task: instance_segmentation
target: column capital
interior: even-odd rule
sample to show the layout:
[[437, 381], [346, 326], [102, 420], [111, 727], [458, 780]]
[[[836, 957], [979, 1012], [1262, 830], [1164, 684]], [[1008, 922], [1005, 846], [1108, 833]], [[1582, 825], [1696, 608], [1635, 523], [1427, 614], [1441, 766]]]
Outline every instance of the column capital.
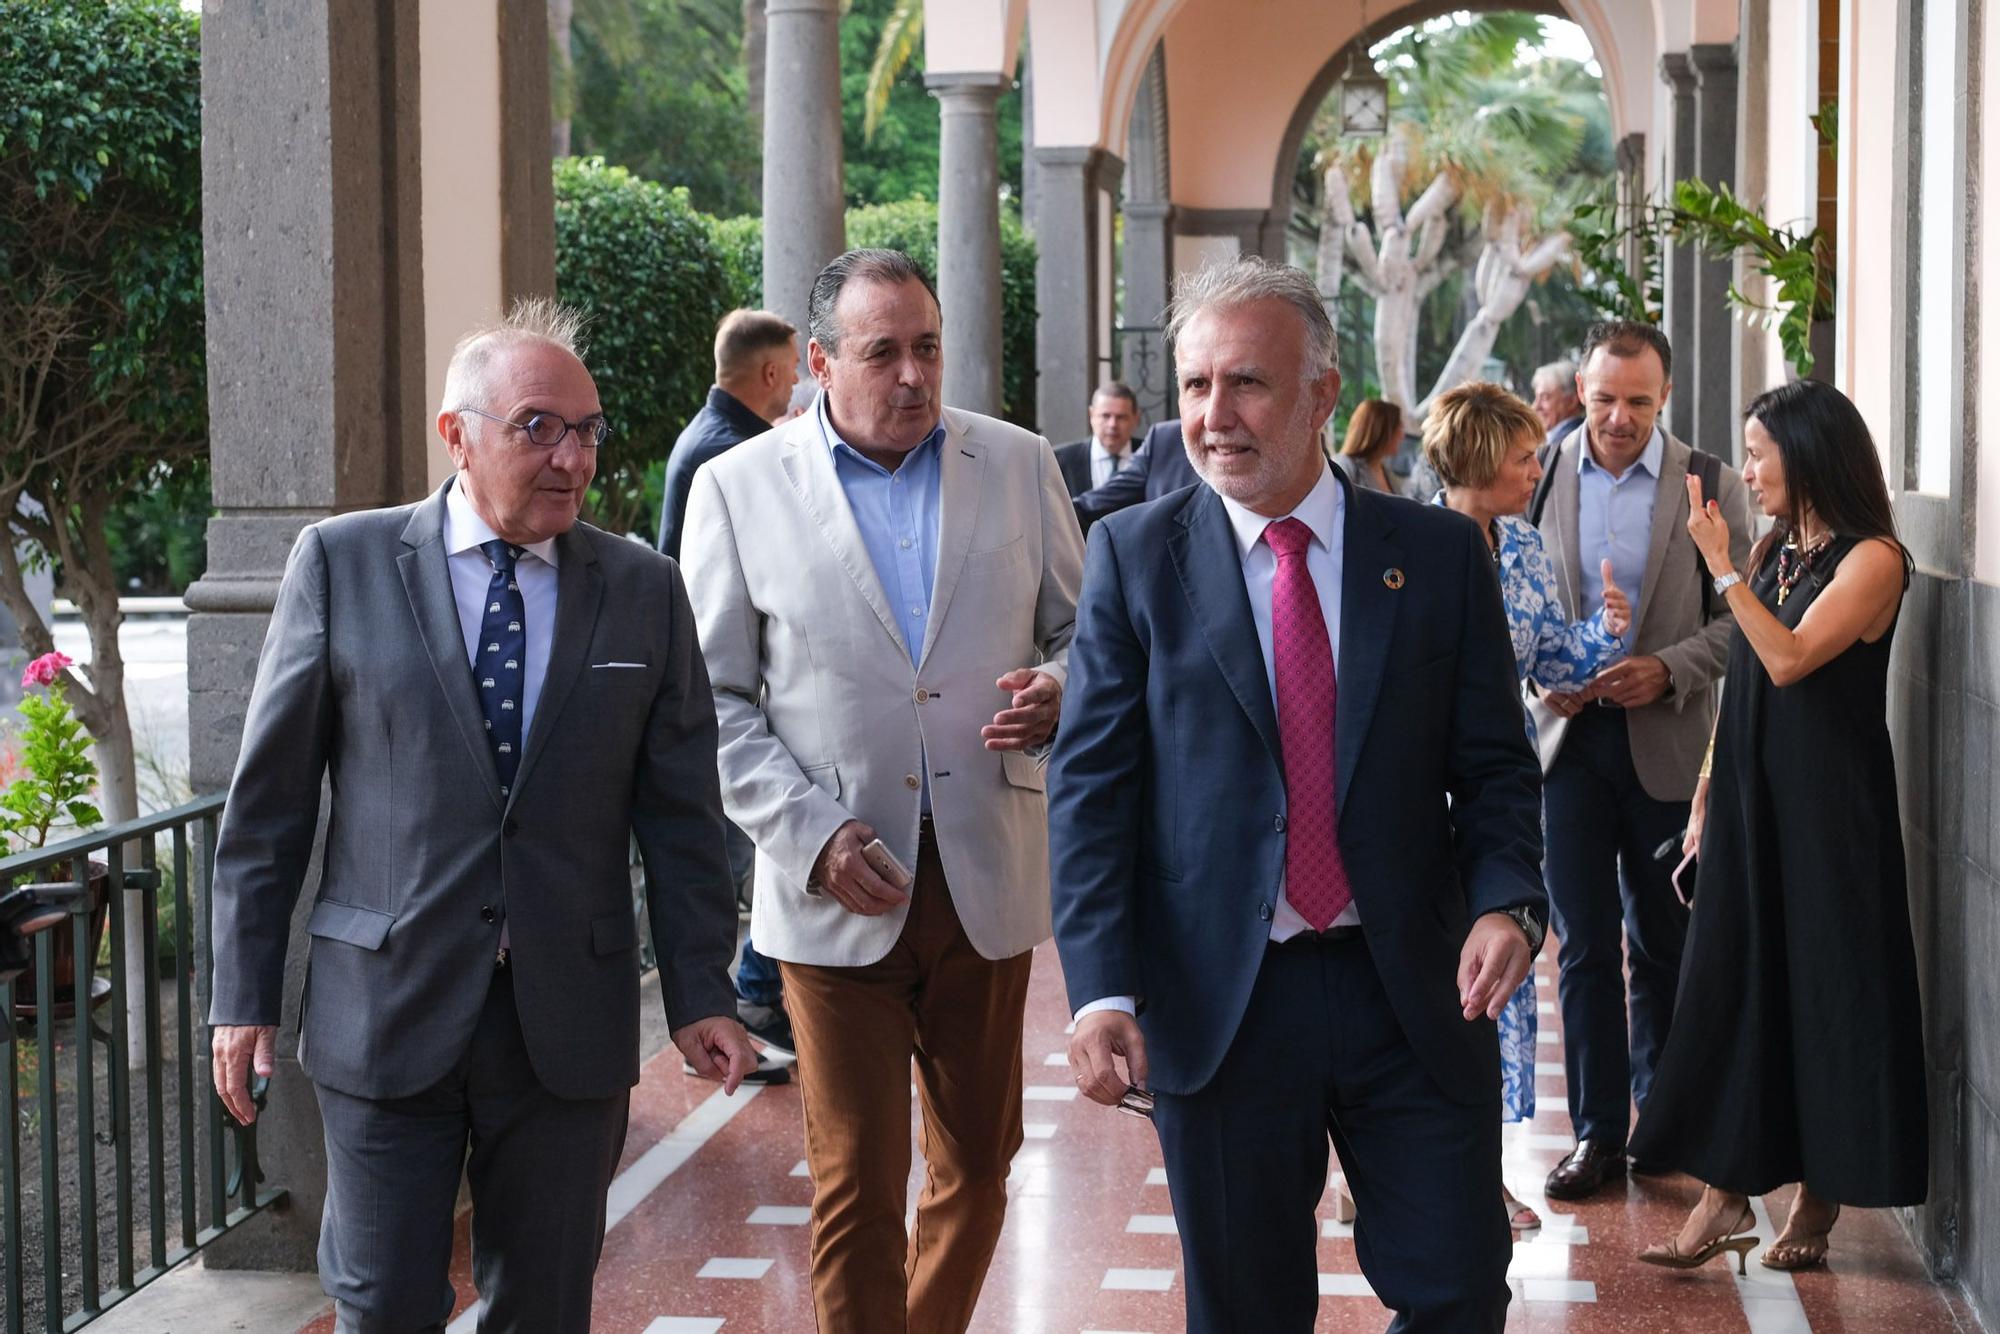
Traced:
[[1004, 74], [991, 71], [945, 71], [924, 73], [925, 89], [941, 99], [950, 94], [967, 95], [990, 94], [993, 99], [1012, 84]]
[[1693, 88], [1693, 73], [1688, 51], [1668, 51], [1660, 56], [1660, 69], [1662, 77], [1678, 94], [1689, 94]]
[[1720, 76], [1732, 80], [1736, 77], [1738, 64], [1736, 45], [1732, 43], [1694, 44], [1688, 48], [1687, 57], [1693, 69], [1697, 84], [1706, 83]]
[[837, 18], [841, 7], [841, 0], [766, 0], [766, 19], [782, 14], [803, 13], [821, 14]]

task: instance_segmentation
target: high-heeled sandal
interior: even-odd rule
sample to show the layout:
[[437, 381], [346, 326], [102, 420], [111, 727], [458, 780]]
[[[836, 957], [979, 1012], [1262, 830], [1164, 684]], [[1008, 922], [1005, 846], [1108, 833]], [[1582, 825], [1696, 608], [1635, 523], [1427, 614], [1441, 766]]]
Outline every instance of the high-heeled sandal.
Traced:
[[1786, 1272], [1794, 1272], [1824, 1265], [1828, 1251], [1830, 1230], [1839, 1219], [1840, 1207], [1836, 1202], [1832, 1215], [1823, 1227], [1814, 1232], [1795, 1237], [1780, 1237], [1760, 1257], [1760, 1264], [1771, 1269]]
[[1720, 1235], [1709, 1240], [1692, 1252], [1681, 1252], [1677, 1246], [1677, 1237], [1661, 1245], [1650, 1246], [1641, 1251], [1638, 1257], [1642, 1262], [1679, 1270], [1698, 1268], [1719, 1254], [1732, 1253], [1736, 1256], [1739, 1275], [1747, 1276], [1747, 1254], [1760, 1243], [1759, 1238], [1746, 1234], [1745, 1229], [1754, 1225], [1754, 1213], [1746, 1202], [1735, 1225]]
[[1535, 1210], [1517, 1197], [1503, 1184], [1503, 1206], [1507, 1212], [1511, 1231], [1517, 1234], [1528, 1231], [1533, 1231], [1542, 1228], [1542, 1220]]

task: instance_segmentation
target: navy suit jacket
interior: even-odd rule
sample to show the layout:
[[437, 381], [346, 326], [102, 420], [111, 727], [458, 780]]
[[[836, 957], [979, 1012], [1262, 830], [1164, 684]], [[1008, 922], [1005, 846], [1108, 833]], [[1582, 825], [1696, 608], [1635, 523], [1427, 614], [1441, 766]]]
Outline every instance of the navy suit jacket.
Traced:
[[704, 405], [682, 431], [669, 455], [664, 476], [664, 494], [657, 549], [678, 561], [685, 514], [695, 473], [704, 464], [735, 445], [771, 430], [770, 424], [720, 386], [711, 386]]
[[1094, 440], [1087, 438], [1082, 440], [1055, 447], [1054, 454], [1069, 494], [1074, 499], [1091, 490], [1091, 462], [1090, 451]]
[[[1153, 1087], [1191, 1094], [1211, 1080], [1234, 1037], [1266, 950], [1283, 868], [1287, 808], [1277, 721], [1232, 531], [1220, 497], [1204, 486], [1110, 516], [1091, 532], [1063, 712], [1048, 779], [1055, 930], [1072, 1008], [1115, 994], [1137, 996]], [[1461, 1016], [1456, 963], [1473, 917], [1516, 905], [1547, 906], [1541, 875], [1540, 771], [1525, 732], [1511, 643], [1489, 551], [1475, 524], [1454, 512], [1356, 488], [1337, 475], [1346, 506], [1336, 733], [1340, 843], [1368, 947], [1407, 1043], [1451, 1099], [1469, 1103], [1495, 1098], [1499, 1079], [1495, 1025]]]
[[1127, 467], [1102, 485], [1074, 498], [1079, 521], [1087, 533], [1095, 519], [1142, 502], [1153, 500], [1202, 481], [1187, 458], [1179, 419], [1162, 421], [1150, 428]]

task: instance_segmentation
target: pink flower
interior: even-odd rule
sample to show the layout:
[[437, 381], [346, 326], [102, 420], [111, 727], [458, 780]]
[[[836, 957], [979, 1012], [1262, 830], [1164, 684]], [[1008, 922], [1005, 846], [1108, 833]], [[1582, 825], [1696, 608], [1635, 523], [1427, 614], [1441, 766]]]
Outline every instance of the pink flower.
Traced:
[[52, 685], [60, 679], [65, 669], [73, 665], [72, 659], [58, 651], [52, 651], [37, 658], [28, 665], [22, 677], [22, 688], [44, 687]]

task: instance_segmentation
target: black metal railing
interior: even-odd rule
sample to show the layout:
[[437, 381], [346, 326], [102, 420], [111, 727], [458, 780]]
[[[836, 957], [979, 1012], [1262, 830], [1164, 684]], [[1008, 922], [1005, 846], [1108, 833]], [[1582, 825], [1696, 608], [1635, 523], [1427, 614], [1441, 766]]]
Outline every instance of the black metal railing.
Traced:
[[[89, 890], [68, 919], [35, 937], [32, 972], [0, 986], [0, 1035], [10, 1067], [0, 1095], [0, 1231], [3, 1235], [6, 1334], [75, 1330], [284, 1194], [261, 1184], [254, 1130], [236, 1125], [212, 1091], [200, 1010], [211, 965], [207, 924], [215, 836], [224, 800], [219, 794], [57, 845], [0, 860], [0, 891], [23, 883], [66, 883]], [[133, 940], [144, 942], [142, 967], [127, 970]]]

